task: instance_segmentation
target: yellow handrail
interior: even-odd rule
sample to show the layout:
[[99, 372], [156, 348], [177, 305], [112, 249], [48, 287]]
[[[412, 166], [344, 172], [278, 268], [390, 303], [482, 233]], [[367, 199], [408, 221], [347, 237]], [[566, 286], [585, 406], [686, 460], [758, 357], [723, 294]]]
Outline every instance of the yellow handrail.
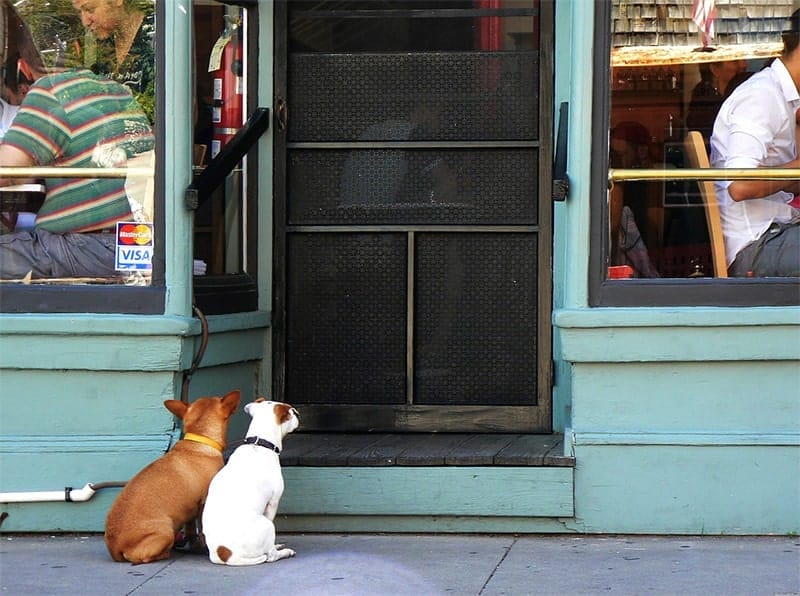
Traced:
[[627, 181], [682, 180], [763, 180], [776, 179], [787, 180], [800, 179], [800, 168], [762, 168], [740, 169], [712, 168], [695, 169], [689, 168], [656, 169], [612, 168], [609, 172], [608, 179], [609, 189], [613, 188], [614, 182]]
[[153, 168], [134, 167], [128, 168], [123, 167], [111, 168], [54, 167], [0, 167], [0, 178], [116, 178], [139, 177], [151, 177], [155, 174]]

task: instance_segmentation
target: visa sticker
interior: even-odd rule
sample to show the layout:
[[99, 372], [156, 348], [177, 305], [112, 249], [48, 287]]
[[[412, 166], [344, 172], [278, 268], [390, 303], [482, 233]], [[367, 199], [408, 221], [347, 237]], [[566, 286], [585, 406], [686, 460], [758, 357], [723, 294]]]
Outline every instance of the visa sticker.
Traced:
[[122, 271], [136, 270], [141, 271], [152, 271], [153, 243], [153, 224], [138, 222], [116, 222], [116, 245], [115, 270]]

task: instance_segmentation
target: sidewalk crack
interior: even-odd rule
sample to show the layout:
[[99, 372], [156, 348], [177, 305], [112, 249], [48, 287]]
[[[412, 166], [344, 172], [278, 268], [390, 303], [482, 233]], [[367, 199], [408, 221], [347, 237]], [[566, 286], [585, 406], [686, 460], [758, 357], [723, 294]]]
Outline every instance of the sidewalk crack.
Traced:
[[479, 596], [483, 595], [486, 589], [494, 576], [507, 557], [511, 550], [518, 541], [519, 539], [518, 537], [514, 537], [512, 543], [508, 546], [500, 559], [484, 583], [479, 592], [478, 595]]
[[174, 564], [177, 559], [173, 553], [163, 566], [157, 570], [151, 575], [145, 579], [139, 584], [128, 592], [126, 592], [125, 596], [129, 596], [133, 594], [152, 580], [157, 577], [167, 569], [173, 564]]

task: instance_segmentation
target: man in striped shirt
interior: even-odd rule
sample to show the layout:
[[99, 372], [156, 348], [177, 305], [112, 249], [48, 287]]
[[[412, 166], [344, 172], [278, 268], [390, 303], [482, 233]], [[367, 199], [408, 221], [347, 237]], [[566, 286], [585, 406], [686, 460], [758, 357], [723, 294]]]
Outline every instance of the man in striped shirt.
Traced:
[[[22, 47], [21, 67], [29, 69], [35, 81], [0, 146], [0, 166], [17, 167], [44, 166], [80, 167], [124, 167], [127, 160], [153, 148], [154, 138], [147, 118], [125, 86], [85, 70], [71, 70], [47, 75], [35, 48]], [[45, 178], [46, 196], [32, 231], [21, 231], [0, 235], [0, 279], [22, 278], [31, 271], [33, 277], [101, 277], [114, 275], [115, 236], [112, 232], [117, 221], [129, 220], [133, 217], [125, 188], [125, 180], [120, 178], [90, 179]], [[0, 173], [0, 186], [19, 183], [19, 179], [3, 178]]]

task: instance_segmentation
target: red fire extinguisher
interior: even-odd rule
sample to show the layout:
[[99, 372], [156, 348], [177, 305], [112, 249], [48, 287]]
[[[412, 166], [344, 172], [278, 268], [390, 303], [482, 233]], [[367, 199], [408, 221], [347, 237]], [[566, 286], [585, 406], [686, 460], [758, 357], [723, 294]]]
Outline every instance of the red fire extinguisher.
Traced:
[[243, 51], [239, 27], [229, 15], [225, 15], [225, 27], [213, 48], [209, 62], [209, 72], [213, 72], [213, 93], [212, 116], [213, 133], [211, 148], [211, 158], [215, 157], [224, 146], [236, 133], [243, 124]]

